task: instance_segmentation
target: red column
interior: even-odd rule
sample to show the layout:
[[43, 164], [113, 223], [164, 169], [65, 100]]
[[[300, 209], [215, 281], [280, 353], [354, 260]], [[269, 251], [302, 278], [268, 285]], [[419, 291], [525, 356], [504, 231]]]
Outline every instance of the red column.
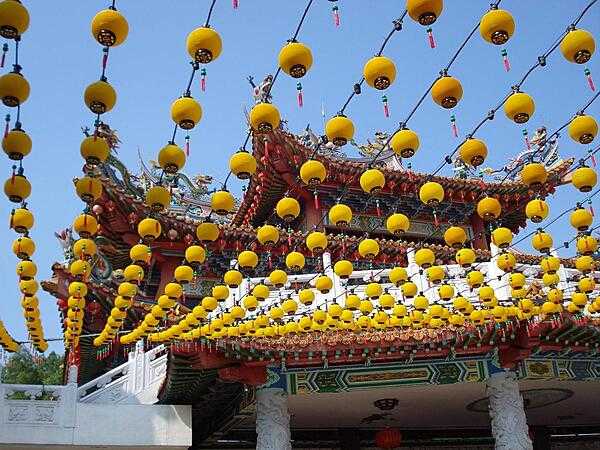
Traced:
[[473, 247], [476, 249], [485, 250], [489, 250], [489, 248], [486, 237], [485, 232], [485, 225], [482, 219], [475, 212], [471, 217], [470, 221], [474, 236], [473, 239]]
[[164, 289], [165, 285], [172, 281], [175, 269], [179, 264], [177, 257], [169, 257], [164, 259], [160, 264], [160, 271], [161, 273], [159, 286], [157, 292], [157, 298], [164, 293]]

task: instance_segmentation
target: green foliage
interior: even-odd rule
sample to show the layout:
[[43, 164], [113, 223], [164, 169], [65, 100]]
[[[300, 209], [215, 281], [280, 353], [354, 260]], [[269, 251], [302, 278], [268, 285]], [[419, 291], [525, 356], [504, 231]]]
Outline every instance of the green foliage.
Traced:
[[11, 355], [5, 366], [1, 369], [3, 383], [13, 384], [52, 385], [61, 385], [63, 380], [63, 357], [51, 351], [48, 355], [33, 355], [29, 350], [22, 348], [20, 351]]

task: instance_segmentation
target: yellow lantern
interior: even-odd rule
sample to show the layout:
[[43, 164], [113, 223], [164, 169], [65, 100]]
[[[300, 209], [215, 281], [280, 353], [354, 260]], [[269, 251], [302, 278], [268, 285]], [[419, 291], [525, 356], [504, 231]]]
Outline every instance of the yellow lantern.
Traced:
[[218, 33], [212, 29], [205, 27], [199, 27], [192, 31], [187, 37], [186, 45], [188, 53], [195, 61], [202, 64], [206, 64], [218, 58], [222, 51], [222, 42]]
[[1, 76], [0, 77], [0, 97], [4, 105], [8, 107], [16, 107], [23, 104], [28, 99], [30, 92], [30, 86], [28, 82], [20, 72], [14, 71]]
[[415, 310], [420, 311], [425, 311], [429, 307], [429, 303], [428, 299], [424, 296], [420, 295], [414, 298], [413, 303]]
[[466, 233], [462, 227], [456, 226], [450, 226], [444, 233], [444, 240], [448, 246], [458, 249], [462, 248], [466, 241], [467, 241], [467, 237]]
[[538, 199], [533, 199], [527, 203], [525, 210], [526, 215], [531, 221], [535, 223], [539, 223], [543, 221], [547, 217], [549, 213], [549, 208], [547, 204], [544, 200]]
[[330, 277], [323, 275], [316, 278], [315, 283], [315, 288], [323, 294], [327, 294], [331, 290], [333, 286], [333, 282]]
[[143, 280], [144, 276], [144, 269], [140, 266], [135, 264], [131, 264], [126, 267], [123, 272], [124, 279], [128, 282], [139, 284]]
[[583, 292], [574, 292], [572, 295], [571, 299], [572, 303], [580, 308], [585, 307], [588, 301], [588, 296]]
[[361, 301], [359, 297], [355, 294], [351, 294], [346, 296], [345, 303], [345, 309], [349, 311], [355, 311], [359, 309]]
[[368, 315], [372, 312], [374, 308], [372, 302], [366, 299], [364, 299], [360, 301], [360, 302], [358, 310], [364, 315]]
[[200, 242], [204, 243], [208, 243], [213, 242], [217, 240], [220, 234], [220, 230], [217, 224], [210, 221], [206, 221], [198, 225], [196, 229], [196, 235]]
[[457, 311], [461, 313], [466, 313], [469, 307], [470, 303], [467, 299], [461, 296], [454, 298], [452, 305], [453, 303], [453, 308]]
[[560, 282], [560, 278], [558, 274], [556, 273], [552, 274], [546, 273], [544, 273], [542, 277], [542, 281], [545, 286], [551, 286], [549, 287], [555, 286]]
[[146, 193], [146, 205], [156, 212], [168, 209], [171, 203], [171, 195], [168, 189], [160, 185], [156, 185], [149, 189]]
[[345, 227], [349, 225], [352, 219], [352, 210], [347, 205], [343, 204], [336, 204], [330, 208], [328, 213], [329, 223], [334, 225], [338, 227]]
[[315, 296], [312, 290], [310, 289], [301, 289], [298, 294], [298, 298], [301, 303], [306, 306], [309, 306], [314, 302]]
[[387, 218], [386, 223], [386, 227], [389, 232], [395, 235], [401, 235], [406, 232], [407, 232], [410, 226], [410, 222], [407, 216], [403, 214], [399, 213], [394, 213]]
[[194, 273], [193, 268], [187, 265], [180, 265], [175, 269], [174, 273], [174, 277], [177, 282], [181, 284], [187, 284], [192, 281], [194, 277]]
[[237, 152], [230, 158], [229, 165], [231, 172], [239, 179], [243, 180], [248, 179], [255, 173], [257, 168], [257, 164], [256, 160], [253, 155], [246, 151], [242, 149]]
[[597, 182], [597, 175], [594, 169], [590, 168], [586, 166], [582, 166], [574, 171], [572, 174], [572, 184], [580, 191], [585, 193], [590, 192]]
[[162, 231], [161, 223], [157, 220], [152, 218], [146, 218], [139, 222], [137, 229], [139, 236], [146, 242], [151, 242], [158, 238]]
[[282, 288], [287, 282], [287, 275], [285, 271], [278, 269], [276, 269], [271, 272], [269, 276], [269, 282], [273, 285], [278, 288]]
[[192, 245], [187, 248], [185, 252], [185, 258], [188, 263], [193, 266], [198, 266], [204, 262], [206, 258], [206, 252], [203, 247], [196, 245]]
[[453, 287], [451, 285], [446, 284], [442, 285], [438, 288], [438, 293], [441, 299], [447, 301], [451, 299], [454, 295], [455, 291]]
[[77, 195], [86, 203], [91, 203], [97, 200], [102, 194], [102, 183], [96, 178], [86, 176], [77, 180], [75, 186]]
[[293, 271], [300, 271], [304, 267], [305, 263], [305, 258], [303, 254], [296, 251], [294, 251], [287, 254], [285, 259], [286, 267]]
[[306, 239], [306, 245], [309, 250], [314, 253], [319, 253], [323, 251], [327, 246], [328, 242], [325, 233], [316, 231], [309, 234]]
[[560, 266], [560, 259], [554, 256], [547, 256], [543, 258], [540, 263], [540, 266], [543, 272], [551, 274], [555, 274], [559, 270]]
[[354, 135], [355, 130], [353, 122], [344, 115], [337, 115], [329, 120], [326, 124], [325, 129], [325, 133], [329, 141], [338, 146], [342, 146], [346, 145], [348, 141], [352, 140]]
[[306, 316], [304, 316], [300, 318], [298, 325], [301, 330], [305, 332], [309, 332], [312, 328], [313, 323], [311, 318]]
[[95, 217], [89, 214], [82, 214], [77, 216], [73, 222], [73, 230], [83, 238], [88, 238], [94, 235], [98, 229], [98, 222]]
[[423, 248], [415, 251], [415, 261], [418, 266], [425, 269], [431, 266], [435, 263], [435, 254], [431, 249], [427, 248]]
[[594, 259], [590, 256], [589, 255], [585, 255], [583, 256], [579, 256], [576, 260], [576, 269], [585, 274], [589, 273], [594, 270], [595, 270], [595, 263]]
[[390, 146], [395, 153], [403, 158], [409, 158], [413, 156], [418, 149], [420, 144], [418, 135], [413, 131], [409, 129], [402, 129], [393, 135], [390, 141]]
[[368, 238], [362, 240], [359, 244], [358, 251], [361, 257], [368, 259], [373, 259], [378, 255], [380, 250], [378, 242], [373, 239]]
[[295, 199], [290, 197], [284, 197], [277, 202], [276, 208], [276, 212], [278, 216], [286, 222], [291, 222], [299, 216], [300, 212], [300, 206], [299, 202]]
[[300, 177], [304, 183], [310, 186], [314, 186], [318, 185], [324, 181], [327, 174], [325, 166], [319, 160], [310, 159], [303, 163], [300, 169]]
[[120, 45], [126, 40], [129, 29], [128, 22], [120, 12], [113, 8], [109, 8], [101, 11], [96, 14], [92, 20], [91, 27], [92, 36], [104, 47], [111, 47]]
[[515, 272], [510, 274], [509, 279], [509, 285], [510, 285], [512, 289], [520, 289], [524, 287], [526, 283], [526, 278], [523, 273], [519, 272]]
[[233, 196], [229, 191], [225, 190], [221, 190], [213, 193], [211, 197], [211, 207], [213, 211], [217, 214], [222, 215], [226, 215], [230, 213], [234, 210], [235, 206], [235, 200]]
[[277, 243], [279, 239], [279, 231], [276, 227], [267, 224], [262, 226], [258, 228], [257, 233], [257, 239], [261, 245], [271, 246]]
[[137, 244], [132, 246], [129, 253], [130, 258], [134, 264], [146, 265], [150, 262], [151, 256], [151, 249], [147, 246], [143, 244]]
[[569, 136], [574, 140], [582, 144], [588, 144], [593, 141], [598, 132], [598, 125], [594, 117], [584, 114], [579, 114], [573, 118], [568, 127]]
[[444, 189], [439, 183], [435, 182], [427, 182], [422, 185], [419, 191], [419, 197], [422, 203], [434, 207], [443, 201], [444, 197]]
[[414, 297], [417, 294], [418, 290], [416, 284], [410, 281], [405, 281], [401, 286], [401, 290], [404, 297], [409, 299]]
[[424, 26], [428, 26], [434, 23], [440, 15], [443, 9], [443, 0], [406, 0], [406, 8], [409, 15], [412, 19]]
[[342, 279], [348, 279], [353, 271], [353, 266], [351, 262], [347, 260], [339, 260], [334, 265], [334, 273]]
[[296, 313], [298, 306], [297, 302], [295, 300], [288, 298], [283, 302], [281, 306], [285, 313], [291, 315]]
[[279, 111], [275, 106], [269, 103], [263, 102], [255, 105], [250, 112], [249, 118], [252, 129], [259, 133], [268, 133], [278, 128], [281, 120]]
[[368, 297], [372, 300], [374, 300], [378, 299], [383, 292], [383, 290], [380, 284], [375, 282], [368, 283], [365, 289], [365, 295]]
[[580, 206], [579, 206], [570, 214], [570, 223], [577, 231], [583, 232], [587, 230], [591, 225], [593, 221], [593, 217], [591, 213], [586, 209]]
[[226, 300], [229, 296], [229, 288], [225, 285], [215, 285], [212, 289], [211, 293], [213, 297], [217, 299], [218, 302], [222, 302]]
[[394, 82], [396, 75], [396, 68], [392, 60], [384, 56], [375, 56], [366, 63], [363, 70], [363, 76], [368, 85], [377, 89], [378, 90], [385, 90]]
[[511, 244], [513, 239], [513, 235], [512, 231], [508, 228], [504, 227], [498, 227], [493, 230], [491, 234], [492, 243], [497, 246], [501, 249], [507, 249]]
[[546, 181], [548, 177], [548, 174], [543, 164], [537, 163], [529, 163], [521, 170], [520, 175], [522, 181], [528, 186], [533, 189], [540, 189]]
[[472, 166], [477, 167], [482, 164], [485, 160], [488, 154], [488, 150], [486, 144], [481, 140], [474, 138], [467, 138], [464, 143], [460, 146], [459, 150], [459, 154], [461, 159], [464, 163]]
[[522, 124], [527, 122], [533, 114], [535, 110], [535, 104], [532, 97], [525, 93], [517, 91], [508, 97], [504, 104], [504, 110], [507, 117], [511, 120], [518, 124]]
[[388, 276], [390, 281], [390, 282], [397, 286], [397, 287], [408, 279], [408, 275], [406, 269], [402, 267], [395, 267], [390, 270], [390, 272]]
[[589, 277], [583, 277], [585, 278], [581, 278], [578, 282], [578, 288], [581, 292], [585, 293], [589, 293], [595, 290], [595, 282], [593, 278]]
[[500, 216], [502, 208], [500, 202], [496, 198], [492, 197], [485, 197], [478, 202], [477, 207], [477, 214], [483, 219], [487, 221], [491, 221], [496, 219]]
[[85, 138], [82, 142], [80, 148], [80, 153], [88, 165], [95, 166], [105, 161], [108, 157], [110, 153], [110, 149], [106, 140], [101, 137], [90, 136]]
[[466, 280], [468, 285], [473, 289], [479, 288], [483, 283], [484, 282], [484, 278], [483, 274], [479, 271], [475, 270], [470, 270], [467, 274]]
[[19, 208], [11, 211], [10, 222], [10, 228], [14, 229], [18, 233], [25, 234], [33, 227], [34, 223], [34, 216], [30, 211], [25, 208]]
[[8, 0], [0, 2], [0, 36], [1, 36], [7, 39], [14, 39], [22, 35], [28, 28], [30, 19], [28, 11], [21, 3], [20, 1]]
[[302, 78], [312, 66], [313, 62], [313, 57], [310, 48], [303, 44], [295, 41], [290, 41], [281, 49], [278, 57], [279, 67], [287, 74], [295, 78]]
[[551, 288], [547, 293], [547, 300], [555, 304], [561, 304], [563, 300], [563, 294], [561, 290], [556, 288]]
[[427, 267], [426, 274], [427, 278], [430, 282], [434, 284], [438, 284], [444, 279], [446, 275], [444, 270], [443, 267], [439, 266], [432, 266], [428, 268]]
[[91, 266], [89, 262], [85, 260], [78, 259], [72, 262], [69, 269], [72, 276], [78, 279], [85, 279], [90, 276], [91, 272]]
[[243, 270], [253, 270], [257, 266], [259, 261], [256, 253], [250, 250], [246, 250], [241, 252], [238, 256], [238, 263], [239, 267]]
[[167, 173], [174, 174], [181, 170], [185, 164], [186, 160], [186, 155], [184, 151], [178, 146], [173, 143], [169, 143], [160, 150], [158, 156], [158, 162], [161, 168]]
[[249, 295], [243, 299], [243, 306], [246, 310], [251, 312], [255, 311], [258, 307], [258, 301], [255, 296]]
[[376, 169], [369, 169], [361, 174], [360, 180], [360, 184], [363, 191], [369, 194], [376, 194], [381, 191], [381, 190], [385, 184], [385, 176], [380, 170]]
[[431, 95], [435, 103], [447, 109], [450, 109], [455, 107], [461, 99], [463, 95], [463, 89], [461, 84], [458, 79], [452, 77], [447, 75], [444, 75], [437, 80], [433, 85], [431, 89]]
[[504, 252], [506, 253], [502, 253], [498, 256], [496, 264], [501, 270], [508, 273], [513, 271], [517, 264], [516, 258], [513, 253], [508, 252]]
[[173, 102], [171, 106], [171, 118], [179, 127], [185, 130], [190, 130], [194, 128], [201, 119], [202, 115], [202, 108], [198, 102], [188, 94], [186, 94]]
[[87, 86], [84, 92], [84, 101], [88, 108], [95, 114], [103, 114], [110, 111], [116, 105], [117, 95], [113, 87], [109, 84], [105, 78], [102, 79]]
[[[138, 287], [135, 284], [127, 282], [124, 282], [119, 285], [118, 290], [118, 295], [128, 300], [132, 298], [136, 295], [138, 291]], [[168, 297], [175, 298], [180, 298], [178, 297], [170, 296]], [[81, 295], [85, 297], [85, 294]]]
[[270, 292], [269, 288], [265, 285], [263, 284], [259, 284], [254, 287], [252, 291], [252, 295], [256, 297], [259, 301], [260, 302], [265, 300], [269, 297], [270, 293]]
[[272, 321], [277, 322], [281, 322], [285, 314], [285, 313], [282, 308], [275, 306], [274, 306], [270, 308], [269, 313], [269, 317]]
[[37, 273], [37, 267], [32, 261], [24, 260], [18, 263], [16, 269], [16, 273], [20, 280], [26, 280], [33, 279]]
[[553, 244], [553, 240], [550, 234], [540, 230], [535, 233], [532, 237], [531, 243], [533, 248], [543, 253], [549, 253], [551, 249]]
[[4, 185], [4, 191], [7, 196], [11, 202], [20, 203], [30, 196], [31, 192], [31, 185], [24, 175], [20, 174], [14, 174], [9, 178], [7, 179]]
[[569, 61], [579, 64], [583, 64], [589, 61], [595, 50], [595, 42], [592, 34], [585, 30], [581, 29], [576, 29], [573, 27], [562, 40], [560, 45], [560, 49], [564, 57]]
[[470, 267], [474, 263], [476, 259], [476, 255], [473, 249], [467, 248], [463, 248], [458, 250], [455, 256], [455, 260], [461, 267], [466, 268]]
[[591, 255], [596, 252], [598, 248], [598, 244], [597, 239], [592, 236], [585, 235], [578, 238], [576, 244], [578, 252], [582, 255]]
[[391, 294], [387, 293], [383, 293], [379, 298], [379, 303], [380, 307], [387, 310], [391, 310], [395, 305], [395, 299]]
[[12, 248], [13, 253], [20, 259], [27, 259], [31, 258], [35, 251], [36, 246], [34, 241], [30, 238], [26, 236], [22, 236], [13, 241]]
[[483, 16], [480, 22], [479, 30], [481, 35], [486, 41], [496, 45], [504, 45], [512, 36], [515, 30], [515, 23], [511, 14], [505, 10], [493, 8]]
[[30, 153], [32, 146], [32, 140], [26, 132], [19, 128], [15, 128], [5, 135], [2, 140], [2, 148], [11, 160], [21, 160]]

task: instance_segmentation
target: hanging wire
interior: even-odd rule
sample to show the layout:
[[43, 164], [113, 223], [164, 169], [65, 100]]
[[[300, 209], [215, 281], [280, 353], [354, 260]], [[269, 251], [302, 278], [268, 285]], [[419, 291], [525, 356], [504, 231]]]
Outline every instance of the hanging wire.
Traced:
[[216, 3], [216, 0], [212, 0], [207, 16], [205, 23], [205, 27], [208, 28], [210, 27], [210, 21], [213, 11], [214, 7]]

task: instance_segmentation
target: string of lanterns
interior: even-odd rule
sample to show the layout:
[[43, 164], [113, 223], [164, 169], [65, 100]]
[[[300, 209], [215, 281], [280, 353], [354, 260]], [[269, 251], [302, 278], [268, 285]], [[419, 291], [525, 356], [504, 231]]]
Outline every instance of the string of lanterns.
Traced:
[[93, 206], [103, 193], [103, 187], [100, 178], [100, 167], [109, 157], [111, 149], [108, 141], [100, 131], [104, 124], [100, 117], [113, 109], [117, 100], [116, 89], [108, 82], [107, 73], [109, 53], [111, 49], [124, 43], [128, 35], [129, 27], [127, 20], [116, 8], [114, 0], [109, 7], [98, 12], [91, 21], [91, 35], [102, 48], [101, 74], [99, 80], [87, 86], [83, 94], [84, 103], [95, 117], [93, 135], [85, 137], [80, 146], [80, 153], [85, 162], [83, 168], [84, 176], [76, 180], [75, 185], [76, 194], [85, 204], [83, 212], [74, 219], [73, 229], [79, 236], [72, 247], [74, 258], [69, 269], [74, 280], [69, 284], [64, 336], [65, 347], [73, 349], [79, 345], [79, 337], [82, 331], [88, 290], [87, 282], [91, 274], [93, 260], [97, 253], [97, 248], [94, 238], [98, 230], [98, 222], [95, 216], [97, 210]]
[[[35, 249], [35, 243], [28, 235], [34, 224], [34, 215], [27, 207], [27, 199], [31, 193], [31, 184], [25, 175], [22, 159], [30, 153], [32, 146], [32, 141], [22, 127], [21, 118], [21, 107], [28, 99], [31, 87], [22, 72], [22, 67], [19, 63], [19, 46], [23, 34], [28, 30], [30, 18], [28, 10], [19, 1], [7, 0], [0, 2], [0, 36], [14, 41], [14, 62], [12, 71], [0, 77], [0, 97], [4, 105], [10, 108], [16, 108], [16, 117], [13, 129], [9, 131], [10, 115], [6, 117], [6, 126], [2, 142], [2, 146], [9, 159], [14, 161], [12, 176], [4, 183], [4, 192], [10, 201], [19, 204], [18, 208], [12, 210], [10, 218], [10, 228], [22, 235], [13, 242], [13, 251], [20, 260], [15, 270], [19, 279], [19, 289], [23, 296], [21, 302], [30, 340], [39, 352], [43, 352], [48, 348], [40, 318], [39, 303], [37, 293], [39, 286], [35, 278], [38, 268], [31, 258]], [[9, 350], [15, 348], [14, 342], [3, 327], [2, 342], [6, 342]], [[3, 66], [8, 47], [5, 43], [2, 61]]]

